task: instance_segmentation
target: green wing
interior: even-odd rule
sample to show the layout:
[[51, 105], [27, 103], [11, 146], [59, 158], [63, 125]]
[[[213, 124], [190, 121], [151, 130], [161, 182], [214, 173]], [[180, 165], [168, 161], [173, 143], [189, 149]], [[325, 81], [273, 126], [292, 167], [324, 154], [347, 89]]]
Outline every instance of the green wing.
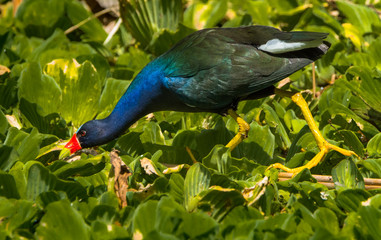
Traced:
[[[262, 26], [249, 26], [251, 27], [208, 29], [199, 31], [182, 40], [169, 51], [160, 57], [166, 67], [164, 85], [179, 96], [182, 101], [188, 105], [207, 110], [224, 108], [236, 101], [270, 86], [317, 59], [325, 52], [317, 47], [311, 48], [308, 43], [319, 46], [327, 34], [323, 33], [297, 32], [282, 32], [274, 28]], [[267, 51], [272, 50], [271, 39], [286, 45], [276, 54]], [[303, 50], [303, 44], [309, 46]], [[272, 49], [280, 49], [278, 45]], [[287, 53], [287, 47], [292, 51]], [[264, 48], [267, 52], [257, 48]]]

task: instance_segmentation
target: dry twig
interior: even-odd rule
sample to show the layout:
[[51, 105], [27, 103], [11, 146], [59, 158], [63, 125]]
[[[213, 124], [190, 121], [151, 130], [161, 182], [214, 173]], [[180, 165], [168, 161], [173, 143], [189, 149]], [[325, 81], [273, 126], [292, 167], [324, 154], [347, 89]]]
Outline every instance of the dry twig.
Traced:
[[92, 15], [85, 19], [73, 26], [69, 28], [64, 32], [65, 34], [66, 35], [78, 29], [79, 28], [83, 25], [95, 18], [96, 18], [102, 15], [112, 11], [112, 8], [108, 8], [106, 9], [105, 9]]
[[[312, 175], [318, 182], [318, 183], [322, 184], [326, 186], [330, 189], [334, 189], [335, 187], [332, 176], [326, 175]], [[381, 188], [381, 179], [365, 178], [364, 177], [365, 189], [369, 190], [372, 189], [377, 189]], [[292, 178], [292, 173], [280, 172], [278, 176], [278, 180], [280, 181], [284, 181], [289, 180]]]

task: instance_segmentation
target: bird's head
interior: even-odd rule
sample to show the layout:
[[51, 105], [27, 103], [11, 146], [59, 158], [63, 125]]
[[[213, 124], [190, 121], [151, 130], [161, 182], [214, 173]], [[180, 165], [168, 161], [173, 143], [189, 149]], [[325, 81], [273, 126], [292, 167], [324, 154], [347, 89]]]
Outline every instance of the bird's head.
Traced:
[[108, 141], [104, 136], [104, 129], [100, 126], [101, 124], [99, 120], [92, 120], [82, 125], [72, 137], [62, 150], [60, 154], [60, 159], [70, 155], [83, 148], [86, 148], [101, 145]]

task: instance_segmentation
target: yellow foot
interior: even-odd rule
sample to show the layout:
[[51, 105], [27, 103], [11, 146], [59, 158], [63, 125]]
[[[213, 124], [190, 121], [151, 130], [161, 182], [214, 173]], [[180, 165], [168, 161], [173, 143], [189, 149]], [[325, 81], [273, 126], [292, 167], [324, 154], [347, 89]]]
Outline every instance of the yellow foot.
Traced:
[[334, 150], [346, 156], [350, 156], [355, 155], [353, 156], [359, 157], [358, 156], [355, 152], [341, 148], [329, 143], [328, 142], [324, 140], [324, 144], [321, 148], [321, 151], [312, 159], [305, 165], [300, 167], [294, 168], [289, 168], [279, 163], [277, 163], [270, 165], [267, 169], [267, 170], [273, 168], [281, 169], [287, 172], [292, 173], [294, 177], [296, 175], [300, 172], [305, 169], [310, 169], [316, 166], [324, 157], [330, 150]]
[[229, 115], [233, 117], [233, 119], [237, 122], [239, 126], [239, 130], [235, 137], [225, 146], [228, 147], [232, 150], [240, 143], [244, 140], [243, 139], [247, 138], [247, 135], [250, 129], [250, 125], [233, 110], [229, 108], [228, 113]]
[[281, 169], [287, 172], [292, 173], [295, 175], [302, 171], [302, 170], [306, 168], [310, 169], [316, 166], [330, 150], [334, 150], [346, 156], [350, 156], [353, 155], [357, 157], [359, 156], [355, 152], [341, 148], [327, 142], [323, 137], [315, 122], [306, 102], [300, 93], [293, 94], [289, 92], [278, 89], [275, 89], [275, 93], [284, 96], [289, 97], [299, 106], [310, 129], [321, 151], [311, 160], [305, 165], [300, 167], [294, 168], [289, 168], [279, 163], [276, 163], [269, 166], [268, 169], [272, 168], [276, 168]]

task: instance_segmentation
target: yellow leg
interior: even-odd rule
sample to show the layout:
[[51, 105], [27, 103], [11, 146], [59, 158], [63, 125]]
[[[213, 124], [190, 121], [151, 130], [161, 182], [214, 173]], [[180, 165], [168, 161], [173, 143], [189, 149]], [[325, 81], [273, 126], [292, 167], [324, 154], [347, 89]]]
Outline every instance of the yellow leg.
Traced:
[[229, 108], [228, 113], [236, 122], [237, 122], [239, 126], [239, 130], [235, 137], [225, 146], [228, 147], [232, 150], [247, 137], [248, 132], [250, 129], [250, 125], [233, 110]]
[[269, 168], [278, 168], [291, 173], [296, 174], [306, 168], [310, 169], [316, 166], [330, 150], [334, 150], [346, 156], [354, 155], [358, 157], [355, 152], [338, 147], [327, 142], [323, 137], [315, 122], [306, 102], [300, 93], [293, 93], [279, 89], [275, 89], [275, 94], [282, 96], [290, 97], [296, 104], [300, 107], [306, 121], [316, 141], [319, 148], [320, 148], [320, 152], [311, 160], [305, 165], [300, 167], [291, 169], [279, 163], [276, 163], [269, 166]]

